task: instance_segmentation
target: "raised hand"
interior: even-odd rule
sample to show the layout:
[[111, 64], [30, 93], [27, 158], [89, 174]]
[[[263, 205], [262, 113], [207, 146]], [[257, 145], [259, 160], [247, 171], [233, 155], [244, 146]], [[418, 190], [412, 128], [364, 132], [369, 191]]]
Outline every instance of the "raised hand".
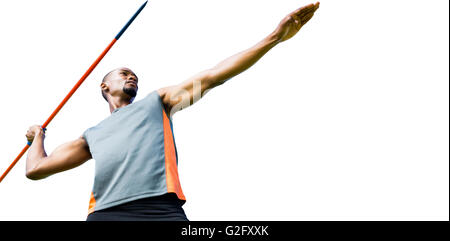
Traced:
[[289, 14], [282, 20], [273, 34], [277, 37], [278, 42], [282, 42], [287, 40], [293, 37], [301, 28], [305, 24], [312, 18], [315, 12], [319, 7], [320, 2], [304, 6], [296, 10]]

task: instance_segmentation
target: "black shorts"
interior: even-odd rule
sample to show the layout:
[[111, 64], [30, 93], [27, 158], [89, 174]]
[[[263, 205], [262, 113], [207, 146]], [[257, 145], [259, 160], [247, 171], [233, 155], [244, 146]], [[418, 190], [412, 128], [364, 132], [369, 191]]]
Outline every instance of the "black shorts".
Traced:
[[93, 212], [94, 213], [89, 214], [86, 221], [189, 221], [186, 216], [182, 206], [186, 201], [177, 198], [176, 194], [172, 193], [168, 193], [161, 196], [146, 198], [133, 201], [109, 208]]

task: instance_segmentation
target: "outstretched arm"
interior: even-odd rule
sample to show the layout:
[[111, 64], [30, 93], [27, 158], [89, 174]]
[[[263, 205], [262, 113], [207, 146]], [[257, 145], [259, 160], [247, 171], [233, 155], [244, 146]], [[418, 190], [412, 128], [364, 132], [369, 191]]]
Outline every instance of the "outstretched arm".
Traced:
[[319, 1], [315, 4], [310, 4], [300, 8], [287, 15], [273, 32], [257, 44], [250, 48], [234, 55], [224, 60], [212, 68], [201, 72], [195, 75], [178, 85], [166, 87], [158, 90], [167, 112], [172, 116], [176, 112], [193, 104], [206, 94], [209, 90], [224, 83], [231, 78], [243, 72], [253, 65], [271, 49], [279, 43], [287, 40], [293, 37], [301, 28], [305, 24], [311, 19], [315, 12], [319, 7]]

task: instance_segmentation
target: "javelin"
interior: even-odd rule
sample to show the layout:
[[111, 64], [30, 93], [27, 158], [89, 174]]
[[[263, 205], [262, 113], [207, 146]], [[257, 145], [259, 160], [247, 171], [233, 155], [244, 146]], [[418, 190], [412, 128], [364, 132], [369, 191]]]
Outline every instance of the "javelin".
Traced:
[[[138, 15], [146, 5], [147, 0], [136, 12], [125, 25], [110, 43], [106, 48], [94, 62], [70, 91], [67, 95], [52, 113], [41, 127], [45, 130], [46, 127], [61, 109], [64, 105], [80, 86], [89, 75], [103, 58], [115, 43], [122, 35]], [[0, 183], [9, 172], [20, 159], [26, 151], [27, 151], [31, 144], [29, 141], [25, 147], [24, 147], [20, 153], [5, 171], [0, 178]]]

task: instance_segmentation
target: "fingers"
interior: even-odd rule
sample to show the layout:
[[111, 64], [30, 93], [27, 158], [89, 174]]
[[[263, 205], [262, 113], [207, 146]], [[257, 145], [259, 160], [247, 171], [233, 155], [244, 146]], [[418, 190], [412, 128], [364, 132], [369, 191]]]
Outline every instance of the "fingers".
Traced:
[[318, 2], [314, 4], [310, 4], [302, 7], [293, 12], [292, 15], [297, 17], [301, 18], [306, 15], [312, 12], [314, 12], [319, 8], [320, 2]]
[[32, 127], [31, 125], [27, 131], [26, 136], [28, 138], [34, 138], [34, 137], [38, 131], [42, 130], [44, 132], [46, 131], [39, 125], [33, 125]]
[[42, 128], [38, 125], [33, 125], [29, 127], [28, 131], [29, 131], [33, 133]]
[[33, 125], [32, 127], [31, 125], [27, 131], [26, 135], [25, 135], [28, 142], [31, 143], [32, 143], [35, 137], [38, 133], [41, 133], [42, 136], [45, 137], [45, 132], [46, 128], [42, 128], [42, 126], [38, 125]]
[[34, 137], [34, 133], [33, 133], [29, 130], [28, 130], [25, 136], [28, 141], [31, 142], [33, 141]]
[[302, 7], [294, 11], [293, 14], [298, 15], [303, 12], [308, 11], [309, 11], [313, 8], [314, 4], [309, 4], [307, 5]]
[[318, 1], [316, 4], [312, 4], [305, 6], [309, 8], [306, 8], [297, 15], [298, 16], [297, 19], [300, 23], [302, 25], [306, 24], [314, 15], [315, 11], [319, 8], [320, 3]]
[[319, 4], [315, 5], [311, 4], [311, 6], [303, 11], [302, 11], [297, 15], [300, 17], [304, 16], [308, 14], [313, 13], [319, 8]]
[[315, 12], [310, 12], [312, 13], [309, 13], [305, 15], [301, 18], [300, 19], [302, 25], [306, 23], [313, 17], [314, 13]]

